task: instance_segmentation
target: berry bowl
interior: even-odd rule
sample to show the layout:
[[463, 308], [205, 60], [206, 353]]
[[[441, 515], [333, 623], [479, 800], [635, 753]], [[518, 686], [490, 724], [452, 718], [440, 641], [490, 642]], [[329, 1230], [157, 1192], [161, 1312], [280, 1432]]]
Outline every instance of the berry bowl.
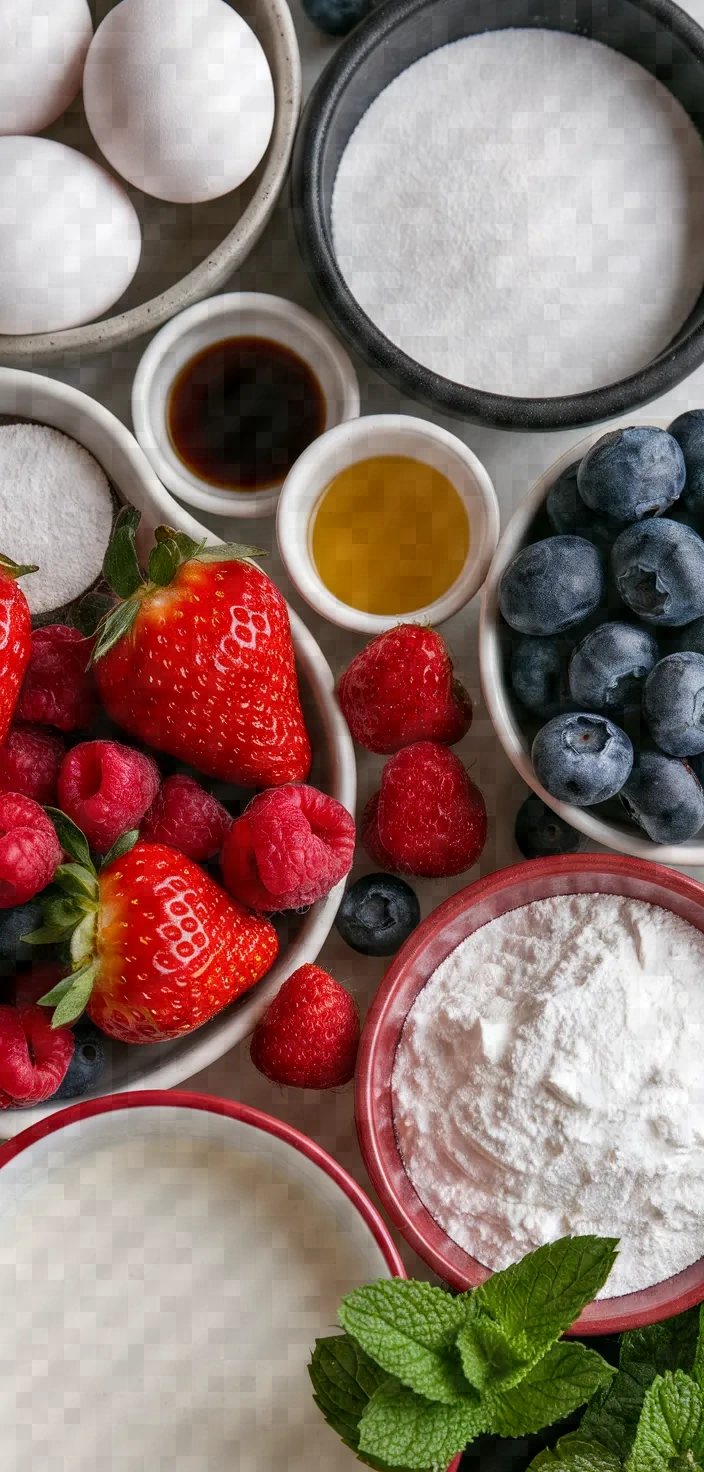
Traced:
[[[355, 1084], [355, 1108], [358, 1136], [367, 1171], [383, 1206], [408, 1243], [439, 1276], [460, 1292], [476, 1286], [490, 1276], [488, 1268], [454, 1241], [432, 1217], [406, 1174], [395, 1132], [391, 1082], [396, 1053], [410, 1008], [439, 965], [469, 936], [493, 920], [532, 902], [559, 896], [598, 894], [622, 896], [664, 908], [704, 933], [704, 886], [691, 878], [636, 859], [617, 856], [578, 855], [526, 862], [481, 879], [445, 901], [413, 932], [390, 965], [368, 1013], [362, 1033]], [[590, 1335], [621, 1332], [670, 1317], [704, 1300], [704, 1257], [679, 1273], [640, 1291], [621, 1296], [600, 1298], [586, 1308], [571, 1332]], [[602, 1232], [618, 1235], [618, 1225], [603, 1222]]]
[[[119, 501], [135, 506], [143, 514], [138, 533], [138, 548], [145, 552], [157, 524], [167, 524], [199, 541], [217, 543], [219, 539], [200, 524], [167, 493], [131, 433], [108, 411], [85, 394], [50, 378], [0, 367], [0, 416], [34, 421], [58, 429], [85, 447], [103, 468]], [[155, 1087], [172, 1088], [215, 1061], [251, 1033], [258, 1019], [287, 976], [300, 965], [314, 961], [331, 928], [343, 888], [343, 883], [302, 915], [291, 913], [284, 918], [278, 961], [256, 988], [196, 1031], [174, 1042], [134, 1046], [108, 1041], [106, 1063], [97, 1092], [101, 1095]], [[311, 782], [338, 800], [349, 811], [355, 811], [356, 771], [351, 737], [334, 697], [333, 675], [316, 641], [293, 610], [289, 611], [302, 705], [313, 748]], [[0, 1137], [10, 1137], [63, 1106], [52, 1101], [38, 1107], [0, 1111]]]
[[[556, 524], [549, 521], [546, 508], [549, 492], [559, 483], [568, 490], [572, 469], [604, 437], [601, 430], [582, 438], [550, 466], [529, 491], [504, 530], [484, 584], [479, 627], [480, 679], [487, 710], [501, 745], [521, 778], [547, 806], [587, 839], [608, 848], [659, 863], [698, 867], [704, 864], [704, 825], [681, 842], [652, 837], [632, 817], [618, 795], [583, 807], [553, 794], [538, 777], [530, 751], [539, 728], [547, 728], [548, 714], [534, 715], [516, 695], [513, 656], [516, 636], [505, 621], [499, 602], [503, 575], [523, 549], [537, 540], [556, 536]], [[585, 632], [600, 624], [603, 633], [611, 621], [627, 621], [638, 641], [653, 642], [654, 660], [661, 660], [681, 645], [686, 617], [679, 617], [676, 627], [641, 622], [622, 601], [610, 575], [605, 595], [608, 611], [594, 610], [577, 628], [574, 638], [570, 627], [561, 636], [567, 649], [583, 639]], [[665, 508], [664, 519], [658, 516], [633, 523], [629, 531], [667, 526], [683, 537], [692, 537], [694, 523], [699, 531], [699, 520], [679, 505]], [[657, 728], [641, 719], [640, 692], [624, 723], [634, 744], [637, 765], [641, 740], [645, 754]], [[559, 700], [562, 711], [600, 710], [585, 694], [578, 702], [560, 686]], [[609, 527], [603, 523], [608, 546], [622, 522]], [[659, 433], [666, 424], [655, 419], [647, 421]], [[633, 426], [618, 423], [613, 432]], [[618, 726], [622, 717], [614, 713], [613, 719]], [[576, 492], [572, 478], [571, 493], [574, 501]], [[687, 781], [697, 787], [691, 772]], [[659, 652], [651, 638], [657, 636]]]

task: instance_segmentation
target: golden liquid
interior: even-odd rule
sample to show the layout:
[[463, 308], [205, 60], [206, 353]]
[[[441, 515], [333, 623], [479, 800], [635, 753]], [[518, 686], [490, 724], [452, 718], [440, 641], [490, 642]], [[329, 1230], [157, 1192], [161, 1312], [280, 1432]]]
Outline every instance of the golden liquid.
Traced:
[[320, 578], [330, 592], [346, 605], [371, 614], [390, 615], [419, 611], [443, 596], [456, 580], [466, 561], [470, 540], [469, 518], [461, 498], [451, 482], [440, 472], [419, 461], [403, 456], [382, 456], [365, 459], [339, 473], [325, 489], [314, 514], [311, 536], [312, 556]]

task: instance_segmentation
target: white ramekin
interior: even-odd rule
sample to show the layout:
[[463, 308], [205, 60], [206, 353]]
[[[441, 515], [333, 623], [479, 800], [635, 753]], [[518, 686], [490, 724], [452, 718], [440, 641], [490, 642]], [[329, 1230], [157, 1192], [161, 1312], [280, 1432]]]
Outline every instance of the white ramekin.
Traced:
[[[375, 415], [340, 424], [313, 442], [292, 467], [281, 490], [277, 513], [277, 538], [280, 554], [293, 585], [310, 606], [329, 621], [341, 627], [374, 636], [402, 622], [441, 623], [462, 608], [483, 585], [499, 536], [499, 507], [492, 482], [482, 463], [460, 439], [431, 422], [404, 415]], [[419, 460], [445, 475], [461, 496], [470, 520], [470, 546], [463, 570], [443, 597], [421, 609], [392, 615], [376, 615], [357, 610], [337, 599], [325, 586], [317, 572], [311, 552], [311, 534], [314, 512], [324, 491], [337, 474], [361, 460], [382, 455], [403, 455]]]
[[326, 405], [325, 430], [358, 416], [360, 407], [359, 389], [355, 371], [345, 350], [324, 323], [290, 301], [269, 294], [241, 292], [216, 296], [194, 305], [167, 323], [153, 338], [140, 360], [132, 388], [132, 416], [136, 437], [162, 482], [184, 502], [201, 510], [227, 517], [259, 517], [274, 514], [281, 486], [255, 492], [235, 492], [213, 486], [185, 467], [172, 445], [167, 424], [169, 393], [176, 377], [189, 360], [209, 345], [232, 337], [253, 336], [273, 340], [292, 350], [310, 366], [320, 383]]

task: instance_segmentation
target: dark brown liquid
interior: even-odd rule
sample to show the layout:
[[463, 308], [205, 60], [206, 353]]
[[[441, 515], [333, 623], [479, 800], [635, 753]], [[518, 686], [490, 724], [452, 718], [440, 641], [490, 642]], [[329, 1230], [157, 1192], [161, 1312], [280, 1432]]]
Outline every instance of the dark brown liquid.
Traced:
[[318, 379], [306, 363], [295, 353], [277, 342], [255, 336], [226, 339], [207, 347], [186, 364], [173, 384], [168, 405], [168, 426], [172, 444], [183, 463], [200, 478], [223, 489], [254, 491], [278, 485], [305, 448], [324, 431], [326, 414], [324, 397]]

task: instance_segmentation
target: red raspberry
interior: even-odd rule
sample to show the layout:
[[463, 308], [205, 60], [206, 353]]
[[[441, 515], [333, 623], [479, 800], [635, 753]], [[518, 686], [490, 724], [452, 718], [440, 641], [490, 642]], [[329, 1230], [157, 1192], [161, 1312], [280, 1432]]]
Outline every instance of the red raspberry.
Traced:
[[64, 731], [89, 727], [95, 711], [97, 698], [92, 676], [88, 668], [94, 641], [84, 637], [78, 630], [63, 624], [43, 626], [32, 633], [31, 653], [15, 714], [16, 720], [54, 726]]
[[2, 793], [0, 797], [0, 908], [13, 908], [31, 899], [50, 883], [57, 867], [61, 861], [62, 851], [52, 823], [38, 804], [27, 797], [13, 793]]
[[479, 858], [486, 840], [487, 822], [484, 800], [480, 791], [471, 781], [459, 759], [444, 746], [429, 742], [422, 742], [403, 749], [389, 760], [383, 770], [380, 791], [369, 800], [363, 818], [364, 845], [374, 862], [388, 869], [420, 877], [448, 877], [468, 870]]
[[64, 1079], [74, 1052], [74, 1038], [69, 1028], [52, 1029], [50, 1017], [38, 1006], [29, 1006], [17, 1009], [3, 1004], [0, 1008], [0, 1108], [6, 1109], [15, 1105], [26, 1106], [42, 1102], [52, 1097]]
[[254, 910], [272, 912], [309, 906], [326, 895], [349, 871], [352, 865], [355, 840], [355, 822], [340, 803], [308, 785], [286, 785], [257, 795], [240, 818], [234, 822], [224, 842], [221, 859], [224, 884], [230, 894]]
[[175, 848], [194, 861], [201, 863], [216, 856], [220, 851], [233, 820], [225, 808], [189, 775], [174, 775], [167, 778], [160, 789], [141, 826], [141, 837], [148, 842], [163, 843]]
[[345, 1084], [353, 1077], [360, 1033], [358, 1012], [354, 1000], [344, 988], [317, 965], [307, 964], [298, 968], [285, 982], [256, 1027], [251, 1042], [251, 1058], [257, 1069], [273, 1082], [304, 1088], [327, 1089]]
[[92, 850], [105, 854], [120, 836], [128, 830], [137, 828], [157, 795], [160, 783], [159, 769], [153, 759], [131, 748], [116, 742], [99, 740], [80, 743], [67, 754], [59, 773], [58, 790], [59, 806], [84, 833]]
[[453, 665], [444, 641], [435, 631], [412, 624], [403, 624], [379, 635], [357, 655], [339, 681], [338, 694], [343, 713], [355, 741], [375, 753], [388, 754], [424, 739], [451, 745], [459, 741], [471, 726], [472, 704], [469, 694], [453, 674]]
[[0, 792], [14, 792], [28, 797], [41, 804], [53, 804], [56, 799], [58, 773], [65, 754], [64, 743], [60, 737], [40, 726], [18, 726], [12, 725], [4, 744], [0, 749]]

